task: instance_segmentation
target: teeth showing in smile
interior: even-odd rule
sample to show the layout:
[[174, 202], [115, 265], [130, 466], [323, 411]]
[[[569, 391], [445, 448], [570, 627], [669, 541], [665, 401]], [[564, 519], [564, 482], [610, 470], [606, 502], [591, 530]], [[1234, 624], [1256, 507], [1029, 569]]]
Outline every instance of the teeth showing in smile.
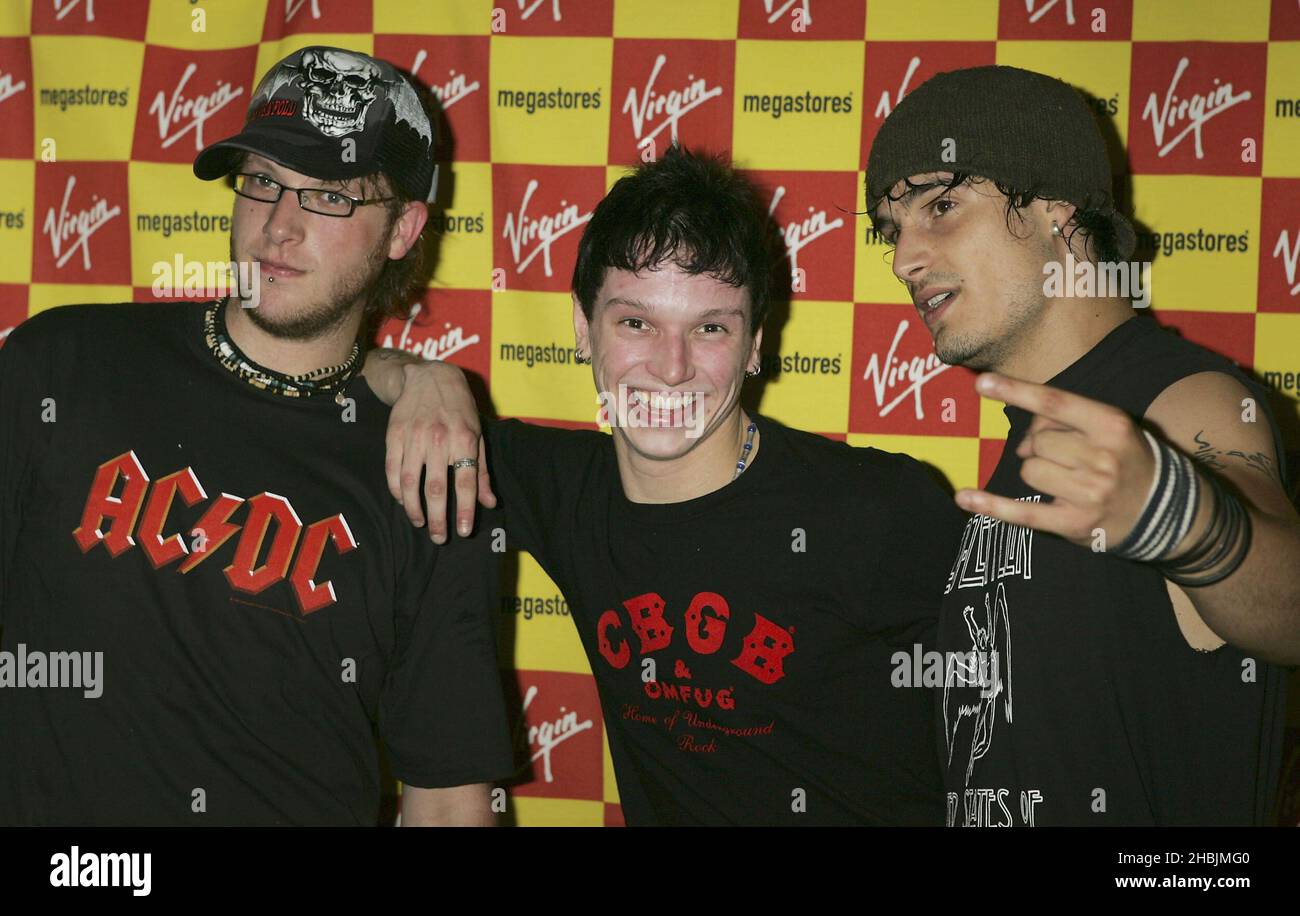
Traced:
[[633, 389], [629, 395], [629, 402], [634, 405], [640, 405], [658, 411], [676, 411], [692, 406], [697, 396], [693, 393], [682, 393], [666, 394], [658, 392], [649, 392]]
[[927, 301], [926, 308], [931, 310], [937, 307], [942, 302], [953, 294], [950, 292], [945, 292], [936, 295]]

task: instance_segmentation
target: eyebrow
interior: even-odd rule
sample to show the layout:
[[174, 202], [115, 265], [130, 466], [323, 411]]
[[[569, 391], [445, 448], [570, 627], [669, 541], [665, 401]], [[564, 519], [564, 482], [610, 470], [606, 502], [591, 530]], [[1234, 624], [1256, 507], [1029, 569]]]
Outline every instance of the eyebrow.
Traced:
[[[359, 179], [319, 179], [306, 176], [310, 182], [318, 182], [321, 186], [304, 186], [309, 189], [330, 190], [363, 196], [362, 189], [349, 187], [349, 182], [355, 182]], [[254, 167], [247, 158], [242, 168], [265, 174], [273, 180], [280, 184], [284, 184], [281, 171], [283, 167], [271, 160], [263, 158], [262, 161], [267, 165]]]
[[[700, 320], [721, 317], [733, 316], [744, 320], [745, 312], [740, 308], [732, 308], [716, 307], [707, 310], [695, 317]], [[649, 312], [653, 310], [651, 306], [639, 300], [618, 296], [605, 300], [606, 307], [624, 305], [645, 312]]]

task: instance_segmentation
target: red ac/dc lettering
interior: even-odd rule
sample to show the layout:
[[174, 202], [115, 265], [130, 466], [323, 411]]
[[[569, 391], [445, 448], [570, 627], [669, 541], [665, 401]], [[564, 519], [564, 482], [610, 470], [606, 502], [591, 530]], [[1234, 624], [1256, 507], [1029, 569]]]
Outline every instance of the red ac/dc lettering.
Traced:
[[[740, 654], [731, 663], [764, 684], [772, 684], [784, 676], [783, 659], [794, 651], [793, 634], [756, 612], [754, 626], [743, 642]], [[722, 644], [730, 616], [729, 604], [723, 596], [713, 592], [700, 592], [695, 595], [685, 614], [686, 640], [695, 654], [708, 655], [718, 652]], [[666, 648], [671, 645], [674, 629], [664, 618], [665, 602], [659, 594], [650, 592], [627, 599], [623, 604], [632, 632], [639, 642], [638, 654], [643, 655]], [[613, 668], [625, 668], [631, 659], [631, 648], [619, 614], [610, 608], [597, 621], [597, 649]]]
[[[185, 574], [210, 557], [234, 535], [239, 534], [232, 562], [222, 570], [232, 589], [255, 595], [288, 578], [302, 614], [311, 614], [337, 601], [333, 583], [314, 581], [327, 542], [342, 556], [358, 546], [342, 513], [304, 526], [287, 498], [263, 491], [247, 500], [248, 514], [242, 526], [228, 519], [246, 500], [223, 492], [203, 513], [191, 533], [202, 533], [204, 548], [192, 552], [179, 533], [163, 534], [169, 512], [177, 498], [190, 507], [209, 498], [191, 467], [176, 471], [150, 484], [150, 479], [132, 450], [107, 461], [97, 468], [74, 539], [84, 553], [101, 543], [114, 559], [139, 543], [155, 570], [180, 560], [178, 571]], [[265, 548], [265, 561], [256, 565]]]

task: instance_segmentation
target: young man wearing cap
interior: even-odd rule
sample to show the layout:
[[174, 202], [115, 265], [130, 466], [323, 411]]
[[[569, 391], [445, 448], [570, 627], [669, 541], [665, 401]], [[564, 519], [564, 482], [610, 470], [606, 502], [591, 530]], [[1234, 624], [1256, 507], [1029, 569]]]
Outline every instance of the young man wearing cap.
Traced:
[[488, 782], [513, 769], [491, 624], [497, 566], [484, 536], [436, 547], [413, 531], [385, 493], [382, 450], [387, 411], [359, 377], [358, 332], [368, 314], [403, 304], [434, 178], [431, 125], [410, 85], [389, 64], [349, 51], [314, 46], [285, 58], [258, 84], [243, 132], [203, 150], [194, 164], [199, 178], [235, 176], [231, 259], [261, 266], [246, 308], [237, 297], [199, 307], [154, 303], [72, 306], [43, 312], [17, 327], [0, 353], [0, 610], [4, 652], [0, 656], [0, 824], [375, 824], [382, 779], [375, 730], [404, 789], [404, 823], [489, 824]]
[[[509, 544], [532, 553], [565, 595], [599, 690], [624, 815], [629, 825], [941, 824], [943, 811], [933, 739], [931, 691], [912, 676], [915, 648], [931, 641], [942, 583], [963, 516], [918, 462], [904, 456], [836, 443], [748, 412], [739, 405], [743, 381], [756, 373], [774, 262], [769, 219], [744, 179], [722, 163], [675, 149], [619, 181], [595, 210], [582, 236], [572, 285], [576, 346], [607, 406], [614, 434], [546, 428], [512, 420], [488, 425], [493, 487], [501, 494]], [[390, 428], [390, 486], [414, 518], [422, 515], [420, 468], [445, 468], [452, 457], [477, 450], [477, 432], [461, 426], [425, 436], [430, 425], [464, 421], [443, 411], [473, 408], [459, 370], [434, 364], [396, 371], [398, 357], [367, 364], [381, 396], [392, 399], [409, 379]], [[460, 473], [460, 522], [474, 506], [474, 473]], [[444, 525], [441, 492], [428, 495], [430, 529]]]
[[1129, 297], [1054, 286], [1050, 279], [1063, 263], [1128, 269], [1135, 233], [1113, 206], [1108, 156], [1090, 111], [1078, 92], [1051, 77], [1007, 67], [984, 67], [940, 74], [907, 95], [881, 127], [866, 164], [867, 204], [876, 229], [894, 246], [892, 271], [906, 285], [943, 361], [979, 370], [978, 392], [1006, 403], [1011, 434], [986, 490], [961, 491], [956, 500], [972, 513], [947, 582], [938, 640], [941, 652], [997, 654], [998, 688], [978, 685], [960, 665], [948, 672], [939, 710], [949, 821], [958, 825], [1255, 824], [1268, 822], [1276, 789], [1283, 703], [1282, 671], [1272, 664], [1300, 661], [1300, 525], [1284, 490], [1283, 447], [1262, 388], [1227, 361], [1136, 315]]

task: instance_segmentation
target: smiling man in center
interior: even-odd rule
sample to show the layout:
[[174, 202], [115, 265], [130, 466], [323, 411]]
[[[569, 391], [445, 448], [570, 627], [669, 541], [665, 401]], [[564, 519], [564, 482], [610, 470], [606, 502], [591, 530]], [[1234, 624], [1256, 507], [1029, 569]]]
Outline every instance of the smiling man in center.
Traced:
[[[739, 402], [745, 377], [758, 373], [763, 321], [773, 294], [774, 243], [766, 213], [749, 184], [723, 162], [676, 149], [619, 181], [595, 210], [581, 240], [572, 284], [576, 352], [589, 361], [604, 402], [622, 387], [632, 422], [602, 432], [546, 428], [510, 420], [486, 426], [491, 478], [505, 512], [509, 544], [532, 553], [569, 603], [598, 686], [625, 819], [630, 824], [941, 824], [943, 810], [929, 689], [894, 685], [893, 656], [932, 642], [942, 587], [963, 516], [918, 461], [874, 449], [849, 447], [744, 411]], [[417, 488], [421, 470], [478, 452], [471, 398], [458, 368], [376, 354], [366, 374], [382, 398], [399, 400], [389, 426], [389, 482], [415, 521], [428, 501], [430, 534], [443, 538], [445, 492]], [[458, 471], [458, 527], [475, 502], [474, 472]]]

